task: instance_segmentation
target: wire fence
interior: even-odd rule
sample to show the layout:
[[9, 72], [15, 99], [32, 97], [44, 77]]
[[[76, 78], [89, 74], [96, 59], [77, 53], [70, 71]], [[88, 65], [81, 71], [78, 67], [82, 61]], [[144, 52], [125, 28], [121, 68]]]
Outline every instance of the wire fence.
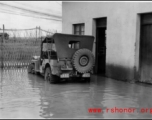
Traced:
[[0, 49], [1, 47], [0, 54], [0, 67], [2, 68], [6, 68], [23, 67], [27, 67], [30, 63], [32, 56], [37, 55], [35, 56], [40, 56], [40, 45], [43, 38], [48, 35], [52, 35], [58, 31], [52, 30], [44, 30], [39, 27], [28, 29], [5, 29], [3, 25], [3, 29], [0, 29]]

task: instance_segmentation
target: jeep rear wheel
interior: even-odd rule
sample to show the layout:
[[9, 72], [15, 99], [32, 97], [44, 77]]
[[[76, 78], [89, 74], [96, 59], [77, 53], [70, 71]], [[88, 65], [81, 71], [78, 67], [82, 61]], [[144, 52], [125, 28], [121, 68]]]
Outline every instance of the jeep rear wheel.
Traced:
[[82, 81], [89, 82], [91, 81], [90, 77], [86, 78], [82, 78]]
[[77, 51], [76, 51], [73, 56], [73, 65], [76, 70], [81, 73], [91, 72], [90, 71], [92, 70], [95, 63], [94, 57], [91, 51], [87, 49], [81, 49]]
[[52, 75], [50, 67], [47, 67], [45, 70], [44, 78], [45, 80], [50, 82], [51, 83], [56, 83], [57, 81], [57, 76], [53, 75]]

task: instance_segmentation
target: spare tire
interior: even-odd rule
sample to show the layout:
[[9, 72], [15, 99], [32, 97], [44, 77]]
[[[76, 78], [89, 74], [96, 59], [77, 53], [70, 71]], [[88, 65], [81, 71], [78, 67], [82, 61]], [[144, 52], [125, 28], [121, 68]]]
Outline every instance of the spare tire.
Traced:
[[95, 60], [93, 55], [91, 51], [87, 49], [80, 49], [76, 51], [73, 56], [72, 61], [74, 67], [79, 73], [83, 73], [90, 72], [92, 69], [95, 63]]

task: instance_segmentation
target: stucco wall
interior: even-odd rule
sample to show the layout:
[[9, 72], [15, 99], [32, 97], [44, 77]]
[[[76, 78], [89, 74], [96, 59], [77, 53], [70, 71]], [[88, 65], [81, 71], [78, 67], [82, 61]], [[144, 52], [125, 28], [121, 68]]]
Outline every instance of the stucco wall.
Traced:
[[[72, 34], [73, 32], [73, 28], [72, 24], [79, 23], [85, 23], [85, 35], [94, 35], [95, 37], [95, 29], [94, 18], [107, 17], [107, 37], [106, 64], [106, 75], [109, 77], [117, 79], [126, 80], [134, 80], [134, 76], [135, 68], [138, 72], [139, 60], [139, 24], [140, 26], [139, 19], [139, 15], [137, 14], [143, 13], [152, 12], [152, 2], [63, 2], [63, 6], [62, 10], [63, 14], [63, 24], [62, 29], [63, 33], [68, 33]], [[93, 52], [95, 53], [95, 43], [94, 46]]]

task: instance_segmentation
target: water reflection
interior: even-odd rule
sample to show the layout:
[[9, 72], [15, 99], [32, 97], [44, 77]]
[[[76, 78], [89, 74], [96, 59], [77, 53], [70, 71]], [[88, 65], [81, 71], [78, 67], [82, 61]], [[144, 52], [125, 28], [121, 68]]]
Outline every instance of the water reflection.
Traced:
[[[51, 84], [46, 81], [44, 81], [43, 77], [35, 75], [28, 74], [26, 68], [22, 69], [12, 69], [1, 71], [0, 72], [1, 79], [0, 84], [0, 118], [151, 118], [152, 114], [151, 115], [149, 110], [148, 113], [140, 113], [138, 110], [133, 113], [117, 113], [105, 112], [106, 108], [115, 108], [113, 107], [122, 108], [128, 108], [133, 107], [139, 110], [144, 107], [145, 108], [152, 108], [152, 104], [151, 103], [152, 99], [151, 94], [152, 89], [151, 85], [141, 84], [131, 84], [126, 82], [118, 81], [106, 78], [99, 76], [92, 76], [90, 83], [72, 82], [66, 82], [59, 84]], [[88, 113], [88, 108], [102, 108], [104, 113]]]
[[39, 91], [37, 88], [37, 91], [33, 89], [30, 83], [31, 81], [27, 79], [26, 69], [12, 69], [10, 70], [4, 70], [3, 73], [1, 81], [1, 91], [0, 102], [1, 100], [0, 109], [1, 107], [0, 113], [0, 117], [3, 118], [35, 118], [39, 117], [39, 108], [40, 110], [39, 104], [40, 96], [38, 95]]

